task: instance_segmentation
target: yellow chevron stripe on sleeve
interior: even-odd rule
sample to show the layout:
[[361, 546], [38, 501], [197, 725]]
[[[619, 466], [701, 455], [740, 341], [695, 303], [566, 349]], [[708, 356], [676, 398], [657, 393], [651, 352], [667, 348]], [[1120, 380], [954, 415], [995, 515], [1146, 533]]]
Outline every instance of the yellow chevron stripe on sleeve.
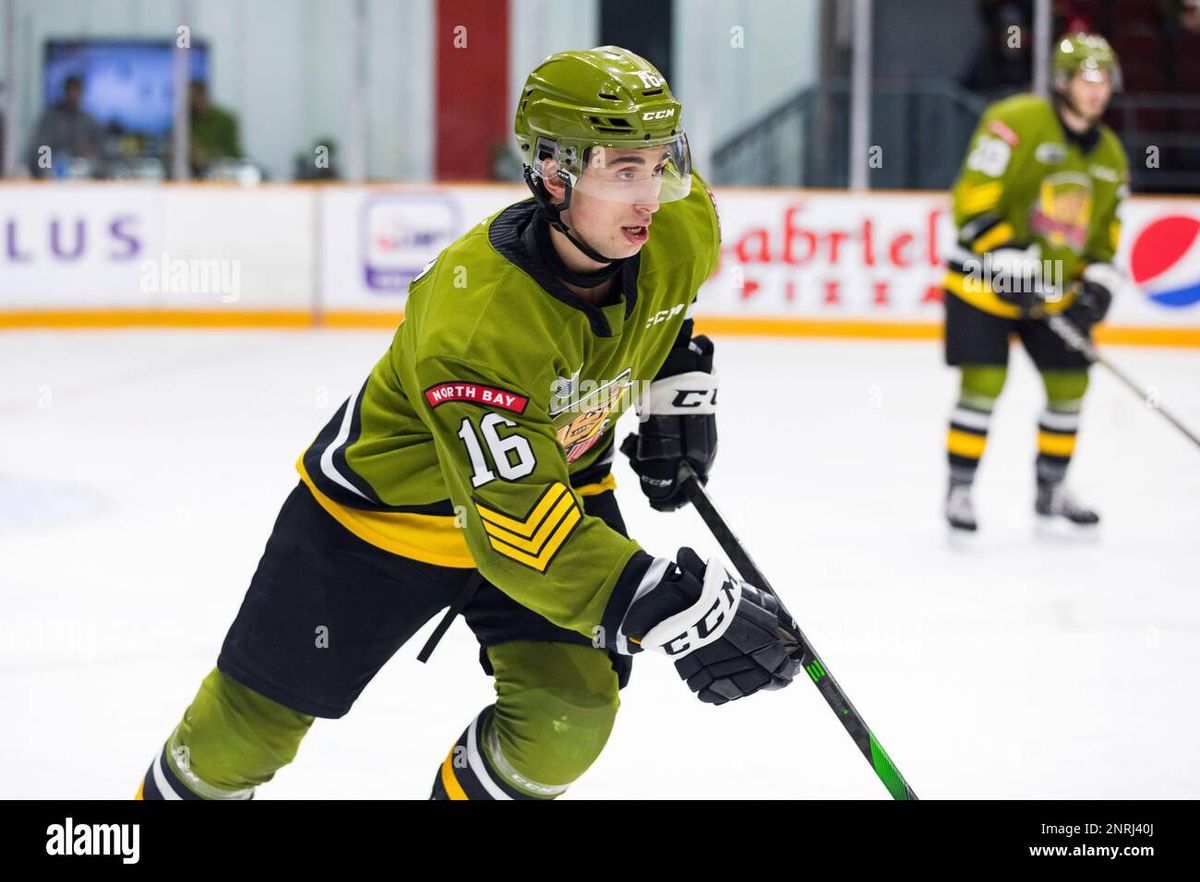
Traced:
[[1007, 222], [1001, 222], [975, 240], [972, 244], [972, 250], [981, 254], [991, 250], [996, 246], [1012, 239], [1014, 235], [1014, 227]]
[[557, 505], [543, 520], [532, 537], [527, 538], [484, 520], [484, 528], [488, 535], [516, 548], [536, 555], [545, 543], [549, 535], [575, 505], [573, 497], [569, 494], [562, 494]]
[[1121, 230], [1121, 224], [1119, 220], [1113, 220], [1110, 225], [1109, 231], [1111, 248], [1115, 252], [1118, 248]]
[[475, 502], [476, 508], [483, 520], [484, 530], [492, 549], [502, 555], [544, 573], [550, 562], [583, 516], [575, 497], [563, 483], [555, 482], [545, 492], [525, 518], [515, 518]]
[[987, 184], [975, 185], [964, 185], [958, 195], [958, 206], [962, 213], [969, 216], [993, 209], [999, 204], [1002, 193], [1002, 182], [992, 182]]
[[485, 521], [510, 531], [524, 538], [529, 538], [534, 534], [544, 518], [555, 505], [564, 493], [568, 493], [566, 486], [560, 482], [556, 482], [546, 491], [530, 513], [523, 519], [516, 519], [476, 502], [476, 507], [480, 515]]
[[559, 524], [538, 554], [530, 554], [513, 547], [489, 535], [489, 541], [493, 549], [498, 553], [541, 572], [545, 572], [550, 562], [583, 516], [578, 507], [573, 507]]

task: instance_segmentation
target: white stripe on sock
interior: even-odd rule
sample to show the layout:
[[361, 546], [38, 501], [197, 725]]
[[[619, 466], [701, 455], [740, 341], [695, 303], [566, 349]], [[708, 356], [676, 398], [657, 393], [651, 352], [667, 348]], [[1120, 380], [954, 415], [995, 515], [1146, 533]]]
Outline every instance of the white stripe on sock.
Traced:
[[1049, 429], [1057, 431], [1070, 432], [1077, 432], [1081, 414], [1044, 410], [1039, 417], [1039, 423]]
[[153, 771], [154, 781], [164, 800], [182, 800], [183, 798], [173, 788], [162, 768], [163, 756], [160, 754], [156, 759], [153, 765]]
[[961, 425], [984, 432], [988, 431], [991, 414], [956, 406], [951, 417], [952, 421]]
[[476, 733], [479, 725], [479, 715], [472, 722], [468, 729], [468, 764], [480, 782], [492, 797], [497, 800], [508, 800], [512, 798], [500, 788], [492, 779], [484, 761], [478, 750], [477, 737]]

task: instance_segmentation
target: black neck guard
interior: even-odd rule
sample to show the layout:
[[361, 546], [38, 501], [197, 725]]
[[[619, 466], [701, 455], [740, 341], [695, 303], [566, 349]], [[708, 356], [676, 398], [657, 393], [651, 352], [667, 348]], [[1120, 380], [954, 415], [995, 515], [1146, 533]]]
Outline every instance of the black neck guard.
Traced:
[[[542, 222], [536, 200], [529, 199], [510, 206], [499, 214], [492, 222], [488, 234], [489, 241], [498, 253], [525, 273], [550, 296], [566, 305], [578, 310], [586, 316], [593, 332], [600, 337], [611, 337], [614, 333], [602, 308], [587, 301], [566, 287], [563, 281], [542, 258], [542, 249], [537, 245], [536, 228]], [[619, 285], [614, 285], [612, 301], [619, 302], [624, 297], [624, 318], [628, 320], [636, 308], [638, 280], [641, 257], [640, 253], [620, 261]]]
[[581, 273], [567, 267], [553, 244], [550, 233], [550, 226], [543, 213], [539, 211], [534, 216], [528, 230], [527, 247], [536, 248], [538, 254], [551, 271], [568, 284], [583, 288], [592, 288], [600, 286], [615, 277], [622, 269], [625, 259], [615, 260], [599, 270], [588, 273]]

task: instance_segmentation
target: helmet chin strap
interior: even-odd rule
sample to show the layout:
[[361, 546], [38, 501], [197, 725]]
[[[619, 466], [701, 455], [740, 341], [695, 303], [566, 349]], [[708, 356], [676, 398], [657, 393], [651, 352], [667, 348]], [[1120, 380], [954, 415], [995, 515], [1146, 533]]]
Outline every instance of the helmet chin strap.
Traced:
[[565, 192], [564, 201], [559, 204], [552, 203], [541, 178], [527, 165], [524, 170], [524, 177], [539, 204], [540, 208], [548, 223], [560, 232], [577, 248], [590, 259], [605, 264], [611, 264], [620, 259], [603, 255], [575, 235], [561, 219], [561, 213], [569, 207], [572, 189], [570, 182], [565, 180]]

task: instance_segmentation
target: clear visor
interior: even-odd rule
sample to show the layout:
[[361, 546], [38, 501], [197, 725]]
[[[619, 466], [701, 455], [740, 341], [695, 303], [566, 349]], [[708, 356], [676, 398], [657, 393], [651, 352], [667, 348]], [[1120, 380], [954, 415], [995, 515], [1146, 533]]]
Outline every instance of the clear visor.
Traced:
[[1101, 68], [1094, 62], [1087, 62], [1079, 68], [1079, 76], [1085, 81], [1095, 83], [1108, 83], [1116, 91], [1121, 89], [1121, 74], [1119, 66], [1114, 65], [1110, 68]]
[[691, 188], [691, 158], [685, 134], [681, 132], [670, 144], [639, 148], [604, 146], [594, 146], [588, 150], [581, 175], [571, 175], [574, 190], [599, 199], [626, 204], [654, 204], [675, 201], [687, 196]]

